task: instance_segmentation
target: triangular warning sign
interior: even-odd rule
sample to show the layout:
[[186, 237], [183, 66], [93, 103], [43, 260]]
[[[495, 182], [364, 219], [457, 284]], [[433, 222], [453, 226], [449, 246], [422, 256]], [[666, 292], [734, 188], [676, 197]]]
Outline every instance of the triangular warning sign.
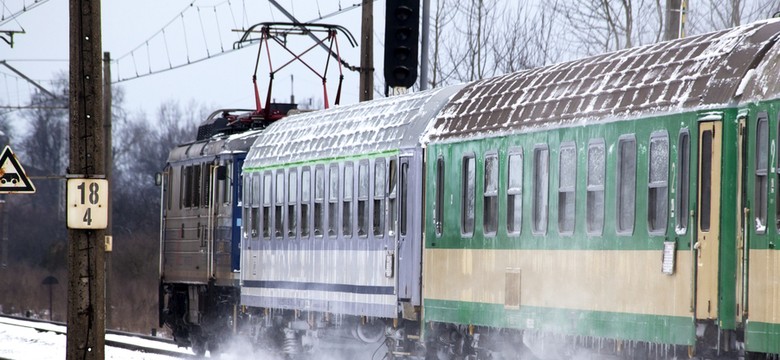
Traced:
[[0, 193], [35, 193], [35, 188], [27, 176], [24, 170], [11, 149], [7, 144], [0, 157]]

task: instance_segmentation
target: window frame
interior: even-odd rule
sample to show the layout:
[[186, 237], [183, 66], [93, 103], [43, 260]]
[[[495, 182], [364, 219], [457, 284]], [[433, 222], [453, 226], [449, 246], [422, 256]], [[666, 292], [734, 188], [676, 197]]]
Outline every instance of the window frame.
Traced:
[[[475, 231], [476, 219], [476, 157], [473, 152], [463, 153], [461, 160], [461, 194], [460, 192], [461, 205], [460, 218], [461, 216], [460, 227], [462, 237], [472, 237]], [[466, 167], [474, 167], [470, 178]], [[472, 200], [469, 204], [468, 199], [469, 192], [472, 194]], [[466, 217], [470, 208], [472, 217]], [[469, 160], [472, 164], [468, 164]]]
[[273, 177], [272, 172], [267, 170], [263, 172], [262, 176], [261, 213], [262, 235], [265, 240], [271, 240], [273, 231], [272, 230], [273, 219], [271, 210], [273, 206], [272, 196], [273, 192]]
[[[500, 210], [499, 205], [500, 169], [500, 162], [498, 152], [494, 150], [483, 153], [483, 182], [482, 190], [483, 202], [482, 217], [483, 235], [486, 237], [495, 237], [498, 231], [499, 215]], [[495, 165], [495, 173], [493, 179], [495, 189], [488, 189], [488, 163], [490, 159]], [[488, 214], [488, 206], [493, 207], [493, 215]], [[491, 223], [487, 222], [489, 218], [493, 222]]]
[[[311, 229], [312, 225], [311, 222], [312, 207], [311, 203], [313, 198], [312, 189], [312, 172], [310, 166], [305, 166], [301, 168], [300, 177], [300, 201], [299, 205], [300, 211], [299, 221], [300, 225], [299, 238], [304, 239], [308, 239], [312, 233]], [[304, 179], [307, 179], [307, 184], [304, 184]]]
[[[356, 186], [357, 194], [356, 198], [357, 204], [356, 220], [357, 224], [357, 233], [358, 237], [365, 238], [369, 235], [370, 208], [371, 200], [371, 175], [370, 170], [371, 168], [369, 160], [359, 160], [357, 166], [357, 181]], [[365, 188], [365, 193], [360, 192]]]
[[313, 213], [312, 234], [317, 238], [324, 238], [327, 233], [327, 228], [328, 224], [326, 216], [328, 205], [326, 180], [327, 178], [326, 165], [320, 164], [314, 167], [312, 195], [313, 207], [312, 211]]
[[[757, 117], [756, 134], [755, 140], [756, 146], [755, 151], [754, 166], [755, 170], [754, 175], [753, 214], [754, 228], [757, 234], [766, 234], [768, 226], [768, 203], [769, 195], [768, 191], [769, 169], [769, 144], [770, 140], [769, 131], [768, 116], [766, 112], [760, 112]], [[764, 154], [763, 159], [763, 168], [761, 168], [761, 155], [762, 149]], [[766, 138], [762, 147], [762, 134]], [[764, 134], [759, 133], [762, 128], [763, 123]]]
[[345, 238], [351, 238], [354, 232], [355, 212], [353, 206], [355, 202], [355, 169], [353, 161], [345, 161], [342, 166], [342, 173], [343, 177], [341, 180], [341, 208], [342, 212], [341, 217], [341, 235]]
[[678, 235], [685, 235], [690, 224], [689, 221], [690, 186], [691, 166], [690, 160], [691, 150], [691, 138], [689, 129], [685, 128], [680, 130], [678, 136], [676, 166], [677, 172], [675, 182], [675, 233]]
[[[565, 141], [560, 144], [558, 154], [558, 187], [557, 191], [558, 201], [558, 217], [557, 221], [558, 225], [558, 233], [562, 236], [572, 236], [575, 232], [577, 220], [576, 211], [577, 165], [577, 146], [575, 141]], [[571, 174], [571, 186], [564, 187], [562, 183], [564, 171], [569, 171], [562, 167], [563, 163], [562, 158], [564, 151], [573, 151], [573, 156], [571, 160], [573, 164], [573, 168], [572, 172], [566, 174]], [[572, 215], [571, 222], [571, 229], [566, 229], [562, 228], [565, 223], [562, 221], [566, 214], [566, 210], [570, 210]], [[561, 199], [563, 194], [567, 194], [566, 198], [571, 197], [571, 203], [562, 204], [570, 206], [570, 209], [562, 209]]]
[[[648, 147], [647, 176], [647, 183], [648, 191], [646, 204], [647, 225], [648, 235], [661, 236], [666, 234], [669, 222], [669, 173], [670, 153], [671, 149], [669, 136], [667, 130], [658, 130], [651, 133], [649, 138]], [[663, 173], [665, 176], [663, 181], [653, 181], [653, 140], [664, 139], [666, 147], [666, 158], [665, 167]], [[664, 188], [663, 193], [665, 201], [663, 207], [651, 207], [651, 201], [654, 189]], [[654, 210], [664, 208], [663, 218], [660, 226], [654, 228], [651, 215], [655, 214]]]
[[329, 238], [337, 238], [339, 234], [339, 228], [341, 227], [339, 213], [340, 215], [340, 198], [339, 194], [341, 181], [340, 171], [340, 167], [338, 163], [332, 163], [328, 165], [327, 186], [327, 233]]
[[443, 155], [439, 153], [436, 160], [435, 173], [435, 182], [434, 180], [435, 193], [433, 205], [433, 221], [435, 236], [440, 238], [443, 232], [444, 213], [443, 209], [445, 184], [445, 173], [446, 167]]
[[287, 199], [286, 208], [287, 211], [286, 216], [286, 236], [291, 239], [297, 238], [299, 234], [298, 228], [299, 220], [298, 210], [299, 208], [298, 204], [300, 197], [300, 193], [298, 172], [296, 168], [289, 168], [285, 178], [287, 179], [286, 190], [286, 201]]
[[[586, 233], [590, 236], [602, 236], [604, 231], [606, 212], [606, 196], [607, 176], [606, 172], [607, 164], [607, 155], [606, 142], [604, 138], [591, 138], [588, 143], [586, 173]], [[596, 148], [600, 149], [602, 153], [601, 160], [597, 167], [601, 174], [601, 185], [591, 181], [592, 177], [591, 160], [591, 150]], [[600, 206], [591, 206], [591, 199], [595, 199], [594, 204], [599, 204], [595, 200], [599, 195], [601, 199]], [[596, 223], [595, 215], [599, 215], [600, 222]], [[594, 210], [600, 214], [590, 213]]]
[[286, 206], [285, 202], [286, 196], [286, 188], [285, 183], [286, 175], [284, 169], [277, 169], [274, 174], [273, 179], [273, 189], [274, 199], [273, 204], [274, 208], [273, 221], [273, 232], [272, 237], [277, 240], [281, 240], [285, 237], [286, 233], [285, 229], [286, 221], [285, 215], [286, 211]]
[[[373, 184], [372, 199], [371, 223], [373, 238], [383, 238], [386, 230], [386, 200], [387, 196], [386, 192], [387, 186], [387, 162], [385, 158], [375, 158], [373, 164], [373, 169], [371, 182]], [[376, 170], [381, 169], [382, 176], [380, 178]]]
[[[507, 176], [506, 199], [506, 230], [508, 235], [517, 236], [522, 233], [523, 225], [523, 198], [524, 164], [524, 155], [522, 147], [517, 146], [508, 148], [506, 160]], [[510, 214], [515, 216], [515, 209], [513, 201], [519, 202], [520, 208], [520, 213], [517, 220], [517, 229], [510, 228], [510, 224], [515, 224], [515, 219], [510, 218]], [[517, 155], [519, 158], [519, 168], [514, 172], [511, 159]], [[519, 187], [512, 187], [513, 174], [519, 174]]]

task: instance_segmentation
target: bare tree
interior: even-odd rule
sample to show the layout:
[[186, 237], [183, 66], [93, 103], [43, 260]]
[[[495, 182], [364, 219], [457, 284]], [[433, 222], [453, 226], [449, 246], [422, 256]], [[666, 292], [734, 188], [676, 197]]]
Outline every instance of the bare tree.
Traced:
[[569, 40], [580, 55], [593, 55], [656, 42], [660, 40], [663, 34], [663, 9], [660, 0], [589, 0], [563, 5], [563, 11]]
[[703, 33], [732, 27], [762, 19], [770, 18], [774, 14], [780, 10], [780, 1], [776, 0], [706, 0], [697, 3], [689, 8], [689, 12], [688, 16], [690, 33]]

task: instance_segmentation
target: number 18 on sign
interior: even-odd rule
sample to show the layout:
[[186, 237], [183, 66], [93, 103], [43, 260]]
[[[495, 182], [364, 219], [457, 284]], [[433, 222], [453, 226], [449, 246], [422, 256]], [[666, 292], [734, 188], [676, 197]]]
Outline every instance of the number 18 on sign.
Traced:
[[107, 204], [108, 198], [108, 181], [104, 179], [67, 179], [67, 227], [73, 229], [103, 229], [107, 228], [108, 208]]

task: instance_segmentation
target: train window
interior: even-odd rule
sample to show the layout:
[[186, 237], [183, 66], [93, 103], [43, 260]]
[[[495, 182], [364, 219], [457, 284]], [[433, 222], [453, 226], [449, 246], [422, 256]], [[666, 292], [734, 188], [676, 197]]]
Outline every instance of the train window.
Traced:
[[190, 181], [193, 186], [192, 187], [191, 202], [190, 207], [200, 207], [201, 179], [201, 167], [199, 164], [193, 166], [193, 170], [191, 173], [191, 177]]
[[606, 158], [605, 143], [603, 139], [592, 139], [588, 145], [587, 174], [586, 218], [587, 230], [587, 234], [598, 236], [602, 235], [604, 224], [604, 215], [605, 207], [604, 203], [605, 189], [605, 180]]
[[226, 161], [225, 168], [226, 176], [224, 180], [221, 180], [222, 200], [223, 204], [227, 205], [231, 203], [231, 188], [232, 180], [231, 180], [233, 165], [233, 161]]
[[300, 216], [300, 224], [301, 238], [308, 238], [310, 231], [309, 226], [310, 228], [309, 217], [310, 213], [311, 189], [311, 173], [309, 168], [303, 168], [301, 174], [301, 187]]
[[354, 218], [352, 206], [353, 200], [353, 190], [354, 176], [353, 163], [347, 162], [344, 166], [343, 193], [342, 229], [344, 237], [352, 237], [352, 227]]
[[212, 173], [213, 165], [207, 163], [202, 165], [202, 181], [201, 204], [202, 206], [207, 207], [212, 203], [210, 198], [212, 181]]
[[707, 130], [702, 132], [701, 139], [701, 155], [700, 153], [701, 163], [700, 171], [701, 175], [699, 192], [700, 204], [699, 225], [702, 232], [709, 232], [711, 224], [711, 208], [712, 162], [713, 130]]
[[275, 188], [275, 202], [274, 225], [274, 237], [277, 239], [281, 239], [283, 236], [284, 224], [284, 176], [284, 169], [279, 169], [276, 174], [274, 186]]
[[192, 179], [191, 172], [192, 174], [192, 169], [191, 165], [186, 167], [182, 167], [181, 177], [181, 181], [182, 187], [180, 199], [180, 208], [186, 208], [191, 206]]
[[576, 146], [574, 142], [563, 142], [561, 146], [559, 154], [559, 173], [558, 204], [558, 230], [561, 235], [569, 235], [573, 234], [575, 225], [575, 201], [576, 179], [576, 170], [577, 166], [576, 155]]
[[472, 235], [474, 230], [475, 210], [475, 158], [474, 154], [464, 155], [462, 162], [462, 193], [461, 226], [461, 230], [464, 235]]
[[295, 169], [290, 169], [288, 175], [287, 207], [287, 220], [288, 218], [287, 228], [288, 237], [292, 239], [297, 236], [297, 214], [296, 210], [297, 200], [298, 184], [297, 173]]
[[385, 223], [384, 212], [385, 184], [385, 173], [386, 175], [385, 159], [381, 158], [375, 160], [374, 169], [374, 185], [373, 208], [373, 235], [378, 238], [383, 236]]
[[332, 164], [329, 169], [329, 192], [328, 215], [329, 222], [328, 231], [329, 236], [334, 237], [337, 235], [338, 221], [338, 185], [339, 169], [337, 164]]
[[262, 195], [262, 215], [263, 237], [270, 240], [271, 234], [271, 203], [272, 201], [271, 196], [272, 176], [270, 171], [266, 171], [263, 176], [262, 186], [263, 190]]
[[434, 184], [436, 191], [433, 207], [434, 207], [434, 219], [433, 219], [436, 235], [438, 236], [442, 235], [443, 225], [444, 191], [445, 182], [444, 167], [444, 161], [443, 156], [439, 155], [436, 162], [436, 180]]
[[519, 234], [521, 231], [522, 217], [522, 193], [523, 171], [523, 155], [522, 148], [510, 148], [508, 156], [508, 178], [507, 201], [507, 232], [511, 234]]
[[242, 218], [243, 222], [242, 227], [244, 239], [249, 237], [250, 227], [249, 221], [250, 215], [250, 209], [251, 177], [247, 175], [248, 176], [242, 176], [242, 182], [243, 180], [242, 188], [247, 189], [243, 193], [244, 198], [242, 199], [243, 211]]
[[248, 219], [251, 223], [251, 231], [251, 235], [253, 238], [257, 237], [260, 229], [259, 221], [260, 219], [259, 213], [261, 200], [260, 193], [261, 184], [260, 183], [260, 174], [254, 173], [251, 177], [251, 188], [249, 188], [251, 209], [251, 214], [250, 219]]
[[633, 233], [635, 213], [636, 173], [636, 141], [634, 135], [627, 135], [621, 136], [618, 142], [617, 175], [617, 208], [616, 213], [617, 219], [617, 225], [616, 229], [619, 234], [629, 234]]
[[768, 150], [768, 122], [766, 113], [759, 114], [758, 125], [756, 131], [756, 161], [755, 184], [755, 192], [754, 209], [756, 229], [757, 233], [765, 233], [767, 224], [767, 208]]
[[172, 207], [173, 197], [173, 192], [172, 188], [173, 182], [173, 168], [169, 167], [165, 173], [165, 182], [163, 186], [166, 191], [166, 206], [169, 211]]
[[315, 168], [314, 198], [314, 235], [320, 237], [324, 235], [324, 218], [325, 214], [324, 207], [324, 200], [325, 188], [324, 181], [325, 177], [324, 172], [324, 167], [320, 165]]
[[677, 234], [682, 235], [687, 232], [688, 222], [689, 185], [690, 183], [690, 136], [687, 129], [682, 129], [679, 135], [677, 154], [677, 167], [678, 175], [676, 181], [675, 217], [676, 221], [675, 228]]
[[[775, 190], [776, 194], [776, 220], [775, 218], [777, 231], [780, 232], [780, 191]], [[780, 184], [780, 146], [775, 146], [776, 154], [776, 162], [777, 160], [776, 171], [777, 175], [776, 184]], [[779, 118], [778, 125], [779, 129], [778, 130], [778, 134], [780, 134], [780, 120]], [[780, 117], [780, 113], [779, 116]]]
[[659, 235], [665, 234], [667, 225], [668, 192], [669, 143], [667, 131], [659, 131], [651, 134], [650, 139], [649, 153], [648, 208], [647, 213], [648, 229], [651, 234]]
[[358, 235], [364, 237], [368, 235], [368, 222], [369, 212], [368, 208], [369, 196], [369, 165], [367, 161], [362, 161], [359, 163], [358, 176]]
[[534, 153], [533, 180], [532, 223], [532, 233], [539, 235], [545, 234], [547, 230], [548, 208], [549, 176], [549, 150], [546, 144], [540, 144], [535, 146]]
[[387, 213], [388, 217], [387, 224], [389, 236], [394, 236], [396, 231], [397, 219], [397, 210], [396, 206], [397, 190], [397, 159], [391, 159], [389, 163], [389, 175], [387, 179], [387, 189], [388, 209]]
[[484, 164], [483, 203], [483, 230], [486, 235], [495, 235], [497, 231], [498, 215], [498, 187], [499, 167], [498, 156], [495, 152], [486, 155]]
[[408, 206], [409, 202], [408, 195], [409, 197], [408, 188], [408, 172], [409, 166], [408, 162], [401, 162], [400, 179], [400, 203], [399, 210], [400, 234], [403, 236], [407, 235], [408, 217]]

